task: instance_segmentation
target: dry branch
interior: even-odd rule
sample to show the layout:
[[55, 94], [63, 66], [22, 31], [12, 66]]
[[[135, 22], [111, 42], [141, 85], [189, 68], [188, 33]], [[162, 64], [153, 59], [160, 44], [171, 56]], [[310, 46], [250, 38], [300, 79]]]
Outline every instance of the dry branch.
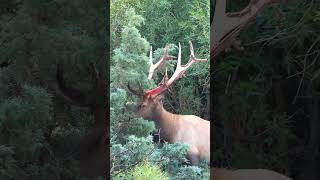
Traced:
[[240, 44], [240, 39], [239, 41], [238, 36], [242, 29], [248, 25], [249, 23], [254, 21], [256, 16], [266, 7], [271, 4], [278, 3], [279, 0], [251, 0], [249, 4], [242, 10], [238, 12], [230, 13], [226, 12], [226, 0], [216, 0], [214, 16], [213, 21], [211, 25], [211, 49], [210, 56], [211, 54], [211, 59], [215, 59], [220, 53], [231, 47], [241, 50], [242, 48]]

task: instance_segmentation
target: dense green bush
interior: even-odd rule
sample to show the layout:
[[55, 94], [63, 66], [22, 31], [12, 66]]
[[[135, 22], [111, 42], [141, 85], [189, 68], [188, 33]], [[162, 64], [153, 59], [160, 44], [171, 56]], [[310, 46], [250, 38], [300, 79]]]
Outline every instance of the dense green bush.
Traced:
[[100, 72], [106, 71], [105, 47], [106, 43], [105, 24], [102, 20], [105, 18], [104, 12], [107, 8], [103, 1], [89, 0], [62, 1], [42, 0], [38, 1], [30, 0], [16, 0], [8, 1], [1, 1], [0, 10], [0, 140], [0, 179], [54, 179], [79, 179], [78, 161], [75, 156], [78, 150], [77, 145], [80, 139], [93, 124], [92, 113], [86, 108], [80, 108], [62, 100], [51, 86], [56, 86], [56, 66], [59, 62], [66, 71], [66, 81], [68, 86], [72, 86], [84, 92], [88, 92], [92, 83], [92, 78], [88, 70], [90, 60], [96, 64]]
[[139, 164], [140, 165], [135, 166], [135, 168], [130, 171], [126, 172], [126, 174], [122, 173], [120, 173], [115, 177], [112, 179], [117, 180], [137, 180], [135, 179], [144, 180], [167, 180], [169, 179], [168, 175], [163, 172], [162, 171], [160, 167], [156, 165], [152, 165], [147, 161], [145, 161]]

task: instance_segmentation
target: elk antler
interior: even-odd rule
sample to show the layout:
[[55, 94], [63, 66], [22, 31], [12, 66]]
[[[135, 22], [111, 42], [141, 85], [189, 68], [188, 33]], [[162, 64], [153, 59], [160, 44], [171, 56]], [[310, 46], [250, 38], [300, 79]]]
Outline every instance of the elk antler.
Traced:
[[166, 71], [163, 80], [160, 84], [159, 86], [154, 89], [147, 91], [146, 94], [156, 96], [160, 94], [166, 90], [177, 80], [183, 76], [185, 72], [192, 64], [196, 62], [207, 61], [207, 59], [203, 59], [197, 58], [195, 57], [192, 43], [189, 40], [190, 48], [190, 57], [188, 63], [184, 65], [181, 65], [181, 46], [179, 42], [179, 49], [177, 65], [176, 69], [174, 73], [170, 79], [168, 79], [167, 70]]
[[153, 50], [152, 52], [152, 47], [151, 45], [150, 52], [150, 57], [149, 62], [150, 60], [150, 65], [148, 79], [152, 79], [155, 69], [156, 69], [163, 65], [164, 61], [166, 60], [170, 60], [174, 58], [176, 57], [174, 56], [172, 56], [168, 54], [168, 47], [167, 45], [164, 49], [164, 53], [163, 55], [156, 64], [153, 64], [153, 60], [152, 56]]
[[276, 3], [281, 0], [251, 0], [248, 6], [242, 10], [238, 12], [232, 13], [226, 13], [226, 0], [216, 0], [215, 9], [211, 30], [211, 51], [210, 55], [211, 59], [213, 59], [220, 54], [224, 50], [233, 46], [238, 49], [242, 49], [239, 46], [238, 36], [241, 30], [247, 25], [254, 20], [258, 13], [264, 9], [268, 5]]

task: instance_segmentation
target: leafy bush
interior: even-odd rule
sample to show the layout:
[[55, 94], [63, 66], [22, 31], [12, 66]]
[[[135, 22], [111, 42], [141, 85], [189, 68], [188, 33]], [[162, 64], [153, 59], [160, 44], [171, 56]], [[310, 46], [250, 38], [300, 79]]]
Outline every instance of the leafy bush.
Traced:
[[133, 169], [124, 173], [120, 173], [112, 179], [117, 180], [169, 180], [169, 176], [164, 172], [163, 173], [161, 169], [159, 166], [151, 164], [147, 161], [144, 161], [144, 162], [138, 165]]

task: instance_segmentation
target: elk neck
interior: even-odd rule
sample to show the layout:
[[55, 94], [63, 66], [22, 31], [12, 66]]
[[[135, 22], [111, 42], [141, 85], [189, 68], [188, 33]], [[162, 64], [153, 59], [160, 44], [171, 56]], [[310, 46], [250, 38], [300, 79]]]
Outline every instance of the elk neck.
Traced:
[[160, 129], [160, 138], [161, 138], [167, 141], [172, 142], [173, 138], [173, 134], [177, 132], [178, 124], [179, 126], [180, 116], [176, 114], [174, 114], [165, 110], [162, 105], [159, 104], [159, 106], [157, 106], [153, 115], [152, 119], [155, 123], [157, 129]]

